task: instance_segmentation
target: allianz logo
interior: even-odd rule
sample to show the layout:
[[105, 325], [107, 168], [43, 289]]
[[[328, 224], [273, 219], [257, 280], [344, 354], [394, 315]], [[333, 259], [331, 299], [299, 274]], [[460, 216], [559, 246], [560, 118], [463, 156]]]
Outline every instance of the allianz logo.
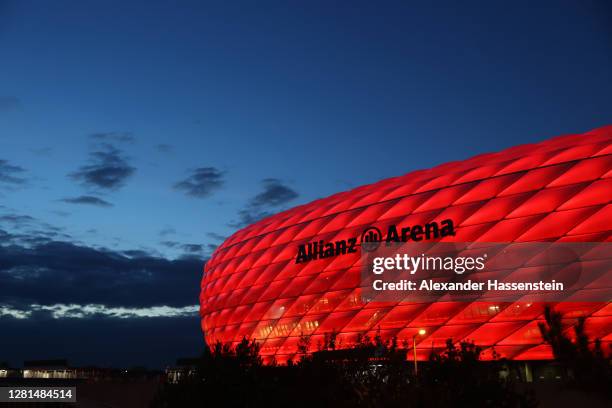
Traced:
[[456, 234], [454, 223], [451, 219], [446, 219], [439, 222], [433, 221], [420, 226], [419, 224], [400, 228], [394, 224], [388, 226], [385, 237], [379, 228], [371, 226], [364, 229], [360, 237], [353, 237], [346, 239], [329, 242], [323, 240], [313, 241], [299, 245], [295, 263], [299, 264], [319, 259], [323, 259], [357, 252], [357, 247], [361, 246], [362, 250], [368, 251], [372, 251], [378, 248], [382, 242], [390, 243], [395, 242], [405, 242], [412, 241], [417, 242], [425, 240], [433, 240], [449, 236], [455, 236]]

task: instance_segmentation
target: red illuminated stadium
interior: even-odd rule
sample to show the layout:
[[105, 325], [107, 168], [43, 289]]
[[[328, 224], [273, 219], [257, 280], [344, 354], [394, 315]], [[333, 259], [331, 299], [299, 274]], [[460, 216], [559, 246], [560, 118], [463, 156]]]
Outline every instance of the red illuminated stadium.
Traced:
[[[537, 144], [525, 145], [417, 171], [321, 199], [272, 216], [238, 231], [221, 245], [206, 264], [201, 286], [201, 323], [208, 345], [217, 341], [237, 343], [245, 336], [261, 343], [261, 354], [265, 361], [275, 360], [281, 363], [296, 356], [300, 335], [311, 335], [312, 352], [327, 332], [338, 331], [337, 343], [342, 347], [353, 345], [360, 332], [373, 336], [377, 330], [385, 338], [412, 339], [421, 329], [427, 333], [417, 339], [418, 359], [425, 359], [433, 348], [442, 348], [449, 337], [456, 341], [468, 339], [485, 348], [485, 359], [493, 346], [499, 356], [526, 361], [552, 358], [550, 347], [543, 343], [537, 323], [542, 320], [543, 304], [522, 302], [440, 302], [430, 303], [378, 302], [364, 303], [360, 295], [360, 241], [350, 241], [371, 225], [385, 231], [389, 224], [420, 226], [449, 219], [454, 221], [454, 234], [430, 236], [432, 240], [455, 242], [611, 242], [612, 233], [612, 126], [577, 135], [560, 136]], [[568, 327], [578, 316], [587, 316], [586, 329], [591, 338], [600, 338], [605, 345], [612, 343], [612, 306], [606, 302], [564, 302], [555, 305], [555, 309], [562, 312]], [[299, 248], [321, 242], [343, 242], [346, 253], [298, 263]]]

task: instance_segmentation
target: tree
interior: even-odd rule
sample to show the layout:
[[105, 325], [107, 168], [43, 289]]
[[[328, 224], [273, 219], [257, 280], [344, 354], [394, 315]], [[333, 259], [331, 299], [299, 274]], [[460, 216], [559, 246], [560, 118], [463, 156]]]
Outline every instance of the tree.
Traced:
[[555, 358], [560, 361], [567, 362], [575, 358], [576, 354], [576, 349], [569, 338], [564, 334], [564, 330], [562, 322], [562, 317], [561, 313], [554, 310], [547, 304], [544, 311], [545, 322], [539, 322], [538, 326], [543, 339], [547, 343], [551, 346]]
[[596, 390], [612, 396], [612, 391], [609, 385], [612, 381], [612, 369], [610, 363], [610, 357], [606, 358], [601, 346], [601, 339], [595, 339], [592, 346], [586, 331], [586, 321], [585, 317], [579, 317], [573, 327], [575, 338], [574, 343], [565, 332], [562, 323], [562, 314], [554, 310], [548, 304], [544, 311], [545, 322], [539, 323], [539, 328], [544, 342], [550, 345], [555, 358], [569, 374], [569, 384], [591, 391]]

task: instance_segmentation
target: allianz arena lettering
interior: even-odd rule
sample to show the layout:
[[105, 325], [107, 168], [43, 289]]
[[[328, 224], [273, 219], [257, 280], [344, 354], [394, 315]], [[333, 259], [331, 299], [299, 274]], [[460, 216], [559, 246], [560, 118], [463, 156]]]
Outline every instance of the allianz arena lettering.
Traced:
[[[428, 223], [423, 226], [417, 225], [410, 227], [404, 227], [400, 229], [394, 224], [388, 226], [387, 231], [386, 238], [380, 237], [380, 241], [384, 241], [386, 243], [416, 241], [435, 239], [455, 234], [454, 228], [452, 220], [442, 220], [442, 229], [435, 221]], [[346, 240], [340, 240], [333, 242], [326, 242], [321, 240], [299, 245], [296, 259], [296, 263], [301, 263], [310, 261], [320, 259], [357, 252], [357, 238], [353, 237]], [[371, 227], [367, 227], [361, 235], [361, 242], [363, 245], [364, 239], [364, 235]]]

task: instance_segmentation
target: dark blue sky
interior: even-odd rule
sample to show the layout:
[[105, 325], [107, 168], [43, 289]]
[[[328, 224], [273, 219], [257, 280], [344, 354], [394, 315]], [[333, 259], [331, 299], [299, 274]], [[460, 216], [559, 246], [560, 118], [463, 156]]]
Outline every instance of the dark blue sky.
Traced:
[[[606, 1], [486, 2], [322, 2], [0, 1], [0, 318], [9, 355], [0, 356], [18, 365], [23, 358], [70, 357], [75, 363], [160, 365], [178, 356], [196, 353], [200, 345], [198, 321], [194, 314], [202, 262], [219, 241], [250, 220], [358, 185], [482, 153], [565, 133], [580, 132], [610, 123], [612, 107], [612, 11]], [[112, 333], [123, 352], [87, 347], [74, 340], [80, 330], [94, 339]], [[48, 345], [26, 345], [33, 326], [53, 333]], [[156, 346], [153, 360], [137, 338], [143, 335], [159, 336], [167, 347]]]

